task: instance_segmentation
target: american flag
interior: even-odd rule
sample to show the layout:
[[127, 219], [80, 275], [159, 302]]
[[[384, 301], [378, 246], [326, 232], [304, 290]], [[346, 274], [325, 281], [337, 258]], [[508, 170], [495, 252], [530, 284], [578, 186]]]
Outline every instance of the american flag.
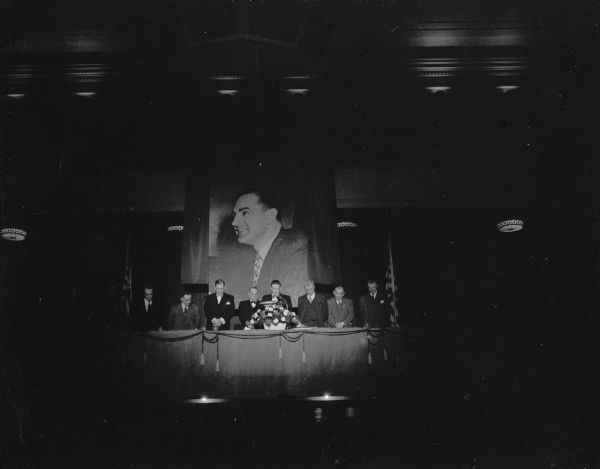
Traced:
[[386, 283], [385, 288], [389, 296], [391, 293], [391, 305], [393, 309], [394, 313], [390, 316], [390, 320], [393, 326], [398, 326], [398, 311], [396, 298], [397, 290], [396, 278], [395, 278], [393, 257], [392, 252], [392, 237], [390, 232], [388, 239], [388, 254], [389, 258], [388, 263], [388, 268], [386, 272]]

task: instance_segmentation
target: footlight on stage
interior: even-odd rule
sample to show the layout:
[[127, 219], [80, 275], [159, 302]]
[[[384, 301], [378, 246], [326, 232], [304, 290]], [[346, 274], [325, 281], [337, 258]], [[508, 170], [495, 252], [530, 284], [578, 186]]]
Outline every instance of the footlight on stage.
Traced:
[[503, 233], [507, 233], [516, 232], [522, 230], [524, 226], [523, 220], [515, 219], [505, 220], [501, 222], [496, 225], [498, 230]]
[[308, 401], [327, 402], [340, 401], [344, 401], [349, 400], [352, 398], [350, 396], [336, 395], [332, 395], [328, 393], [324, 393], [323, 395], [319, 396], [313, 396], [304, 398]]
[[199, 397], [191, 398], [182, 400], [184, 403], [193, 404], [218, 404], [228, 402], [228, 399], [216, 398], [212, 398], [205, 396], [201, 396]]

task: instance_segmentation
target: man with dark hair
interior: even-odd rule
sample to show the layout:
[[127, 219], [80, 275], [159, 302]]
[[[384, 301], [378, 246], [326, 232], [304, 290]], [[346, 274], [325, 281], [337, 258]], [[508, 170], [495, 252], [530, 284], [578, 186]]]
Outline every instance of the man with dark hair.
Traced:
[[364, 322], [364, 328], [385, 328], [390, 327], [390, 315], [393, 314], [393, 309], [391, 305], [390, 300], [386, 294], [383, 294], [378, 291], [378, 285], [376, 281], [372, 279], [368, 279], [367, 284], [369, 293], [360, 297], [360, 308]]
[[287, 308], [292, 308], [292, 304], [291, 299], [289, 295], [283, 294], [280, 292], [281, 286], [281, 282], [278, 280], [272, 280], [270, 285], [271, 293], [263, 296], [262, 301], [276, 301], [283, 300], [286, 302]]
[[328, 307], [328, 325], [332, 327], [339, 328], [347, 327], [352, 323], [354, 316], [354, 308], [352, 299], [344, 298], [345, 292], [343, 286], [339, 285], [333, 290], [334, 297], [327, 301]]
[[204, 312], [208, 326], [215, 330], [228, 330], [230, 321], [235, 312], [235, 305], [233, 296], [224, 292], [226, 285], [224, 279], [219, 279], [215, 281], [215, 292], [207, 296], [204, 305]]
[[315, 292], [315, 284], [311, 279], [304, 282], [306, 294], [301, 296], [298, 301], [298, 314], [300, 321], [304, 326], [311, 327], [326, 327], [326, 323], [328, 316], [328, 309], [327, 302], [324, 295]]
[[240, 301], [238, 308], [238, 316], [242, 325], [242, 326], [246, 326], [246, 322], [250, 320], [252, 316], [260, 307], [258, 299], [258, 291], [256, 287], [250, 287], [248, 291], [249, 300]]
[[251, 285], [257, 287], [259, 291], [266, 291], [272, 278], [280, 278], [283, 289], [289, 293], [294, 306], [302, 292], [302, 283], [308, 276], [308, 251], [306, 237], [301, 233], [293, 230], [283, 229], [281, 221], [281, 205], [278, 199], [271, 191], [255, 188], [247, 188], [237, 194], [234, 205], [232, 225], [236, 233], [238, 242], [253, 247], [256, 253], [251, 281]]
[[132, 327], [134, 330], [145, 331], [156, 330], [160, 328], [159, 310], [154, 299], [154, 293], [153, 288], [149, 286], [145, 286], [143, 290], [143, 299], [133, 304], [134, 308], [132, 319]]
[[170, 330], [182, 330], [205, 329], [206, 325], [206, 321], [204, 315], [199, 310], [199, 305], [191, 304], [192, 298], [192, 293], [188, 290], [183, 290], [182, 294], [180, 297], [180, 303], [171, 307], [170, 313], [168, 319], [168, 326]]

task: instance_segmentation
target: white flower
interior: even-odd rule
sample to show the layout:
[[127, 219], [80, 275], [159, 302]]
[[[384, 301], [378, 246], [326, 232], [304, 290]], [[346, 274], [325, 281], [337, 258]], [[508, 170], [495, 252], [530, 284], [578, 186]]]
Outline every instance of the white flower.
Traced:
[[279, 321], [276, 317], [274, 320], [273, 318], [273, 324], [275, 324], [275, 325], [279, 323]]
[[292, 317], [296, 317], [296, 314], [293, 312], [291, 312]]
[[255, 324], [255, 320], [253, 319], [252, 319], [250, 320], [250, 324], [253, 324], [251, 325]]
[[269, 312], [268, 314], [267, 312], [267, 317], [273, 317], [273, 313]]
[[284, 316], [280, 318], [281, 323], [282, 322], [286, 322], [286, 317]]
[[253, 318], [255, 319], [258, 318], [258, 313], [254, 313], [252, 317]]
[[284, 316], [286, 316], [290, 313], [289, 312], [288, 310], [284, 310], [283, 313]]

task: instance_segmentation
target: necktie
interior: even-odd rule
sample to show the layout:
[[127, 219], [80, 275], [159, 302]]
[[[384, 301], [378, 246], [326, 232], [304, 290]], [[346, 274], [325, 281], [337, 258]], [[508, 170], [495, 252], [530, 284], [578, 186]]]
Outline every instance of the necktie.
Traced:
[[255, 260], [254, 267], [253, 275], [252, 286], [256, 286], [259, 278], [264, 259], [257, 253]]
[[183, 312], [186, 313], [187, 313], [188, 309], [188, 307], [186, 306], [183, 307]]

